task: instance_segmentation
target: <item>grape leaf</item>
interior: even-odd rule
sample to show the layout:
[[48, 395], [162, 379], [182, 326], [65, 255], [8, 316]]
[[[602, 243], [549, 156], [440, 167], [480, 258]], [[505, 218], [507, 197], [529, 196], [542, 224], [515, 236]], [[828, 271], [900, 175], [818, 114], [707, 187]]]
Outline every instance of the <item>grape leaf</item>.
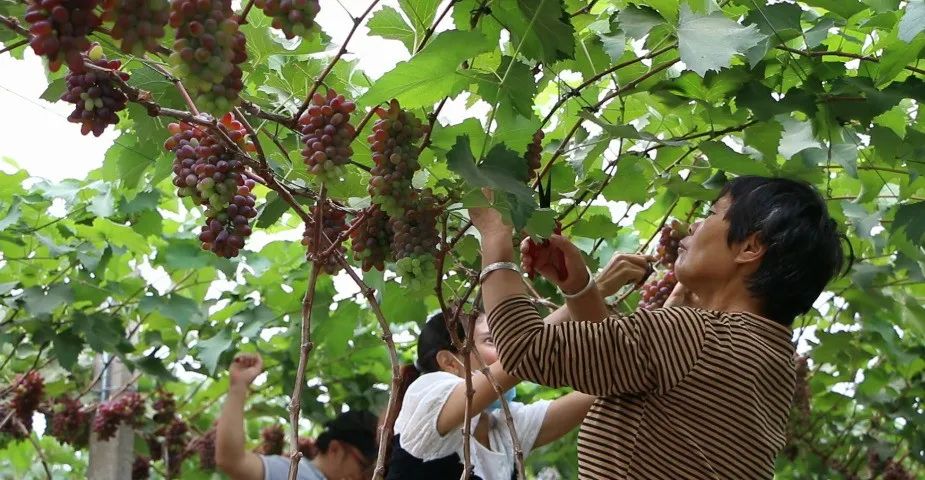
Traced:
[[501, 63], [495, 72], [478, 75], [479, 93], [483, 99], [493, 105], [500, 104], [501, 109], [512, 109], [524, 117], [530, 118], [533, 113], [533, 100], [536, 93], [536, 87], [530, 67], [507, 56], [503, 56]]
[[415, 48], [422, 41], [426, 31], [430, 28], [435, 19], [438, 8], [442, 2], [439, 0], [399, 0], [399, 4], [402, 10], [410, 21], [413, 28], [417, 35], [417, 38], [414, 43]]
[[723, 14], [718, 12], [707, 15], [693, 13], [687, 5], [682, 4], [678, 32], [680, 57], [688, 68], [703, 76], [710, 70], [718, 70], [730, 66], [733, 55], [744, 53], [767, 36], [760, 33], [755, 25], [743, 26], [727, 18]]
[[214, 374], [221, 354], [230, 348], [232, 343], [231, 335], [226, 329], [222, 329], [217, 334], [210, 338], [199, 342], [195, 347], [198, 353], [197, 357], [206, 369], [210, 375]]
[[53, 341], [53, 348], [56, 359], [62, 368], [69, 370], [76, 364], [79, 354], [84, 347], [84, 340], [74, 332], [72, 328], [68, 328], [56, 334]]
[[21, 199], [19, 196], [15, 196], [6, 214], [0, 222], [0, 232], [1, 232], [10, 226], [18, 222], [21, 216], [21, 212], [20, 207]]
[[72, 302], [74, 297], [72, 287], [68, 284], [62, 283], [58, 283], [48, 287], [47, 289], [38, 286], [25, 289], [22, 294], [22, 298], [24, 302], [26, 311], [35, 316], [48, 315], [64, 304]]
[[511, 34], [512, 44], [520, 47], [520, 53], [529, 58], [553, 65], [556, 61], [575, 58], [575, 32], [567, 12], [564, 11], [562, 0], [516, 0], [516, 10], [512, 2], [501, 2], [497, 5], [492, 5], [492, 13], [505, 27]]
[[620, 29], [624, 31], [628, 37], [635, 39], [640, 39], [647, 35], [652, 28], [665, 22], [664, 18], [656, 11], [646, 6], [639, 6], [630, 5], [620, 10], [616, 17], [619, 25]]
[[867, 7], [857, 0], [804, 0], [807, 5], [819, 7], [836, 14], [846, 19], [851, 17], [865, 9]]
[[903, 232], [909, 240], [920, 245], [925, 244], [925, 201], [913, 202], [915, 203], [902, 204], [897, 208], [893, 223], [890, 230], [895, 233]]
[[386, 6], [374, 14], [367, 24], [371, 35], [379, 36], [388, 39], [400, 41], [410, 52], [414, 52], [416, 36], [414, 28], [409, 25], [397, 10], [391, 7]]
[[921, 32], [925, 29], [925, 0], [909, 0], [905, 7], [904, 13], [898, 25], [898, 38], [904, 42], [909, 43]]
[[727, 172], [742, 175], [758, 175], [769, 176], [771, 173], [767, 166], [760, 162], [755, 160], [748, 156], [734, 151], [724, 144], [716, 141], [708, 141], [700, 144], [699, 148], [708, 158], [711, 166]]
[[783, 130], [779, 145], [779, 152], [784, 158], [789, 159], [801, 151], [811, 148], [822, 148], [821, 144], [813, 135], [811, 123], [799, 121], [784, 117], [780, 117], [779, 121], [783, 127]]
[[382, 76], [360, 99], [363, 104], [370, 105], [385, 102], [393, 98], [398, 98], [404, 108], [430, 107], [437, 101], [446, 96], [452, 96], [460, 92], [469, 83], [469, 79], [458, 72], [459, 65], [466, 59], [487, 51], [495, 46], [481, 33], [458, 31], [453, 30], [441, 33], [428, 43], [423, 50], [415, 55], [408, 61], [399, 63], [396, 67]]

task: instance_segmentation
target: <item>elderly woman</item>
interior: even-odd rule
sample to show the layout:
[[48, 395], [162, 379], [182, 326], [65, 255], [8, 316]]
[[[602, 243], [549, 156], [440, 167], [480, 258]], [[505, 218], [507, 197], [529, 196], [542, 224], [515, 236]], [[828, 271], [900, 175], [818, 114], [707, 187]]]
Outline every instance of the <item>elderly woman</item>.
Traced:
[[[472, 208], [469, 215], [482, 236], [482, 293], [491, 331], [505, 369], [513, 375], [548, 386], [568, 386], [598, 397], [582, 425], [579, 440], [579, 477], [588, 479], [673, 478], [721, 479], [772, 478], [775, 458], [785, 443], [787, 421], [795, 384], [791, 324], [796, 316], [808, 311], [829, 280], [841, 270], [843, 254], [836, 222], [831, 219], [821, 196], [810, 185], [785, 179], [739, 177], [725, 186], [706, 219], [692, 226], [691, 235], [682, 241], [675, 271], [679, 283], [666, 308], [607, 318], [597, 323], [578, 321], [547, 326], [525, 293], [513, 260], [512, 231], [491, 208]], [[553, 235], [547, 245], [529, 257], [532, 266], [561, 289], [572, 312], [605, 312], [605, 304], [576, 247], [562, 237]]]

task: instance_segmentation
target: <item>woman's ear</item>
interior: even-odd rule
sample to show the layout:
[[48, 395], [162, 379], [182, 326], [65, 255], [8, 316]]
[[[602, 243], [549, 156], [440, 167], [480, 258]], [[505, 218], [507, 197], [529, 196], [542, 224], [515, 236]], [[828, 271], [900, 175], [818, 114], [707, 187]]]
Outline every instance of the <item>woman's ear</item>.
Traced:
[[436, 358], [437, 364], [441, 370], [458, 375], [460, 374], [459, 362], [453, 353], [447, 350], [442, 350], [437, 353]]
[[739, 248], [735, 258], [735, 262], [742, 264], [752, 264], [757, 269], [767, 249], [764, 243], [760, 238], [758, 233], [756, 232], [749, 235], [739, 244]]

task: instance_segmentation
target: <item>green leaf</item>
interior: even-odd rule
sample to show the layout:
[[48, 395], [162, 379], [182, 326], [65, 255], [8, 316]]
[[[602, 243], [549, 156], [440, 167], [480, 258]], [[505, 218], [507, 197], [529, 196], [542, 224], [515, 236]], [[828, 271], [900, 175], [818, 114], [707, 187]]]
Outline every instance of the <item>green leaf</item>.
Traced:
[[367, 23], [371, 35], [379, 36], [388, 39], [397, 40], [404, 44], [409, 52], [414, 52], [416, 35], [414, 28], [407, 23], [398, 11], [391, 7], [387, 6], [376, 12]]
[[645, 6], [639, 6], [630, 5], [620, 10], [617, 15], [617, 19], [620, 29], [624, 31], [628, 37], [635, 39], [640, 39], [647, 35], [652, 28], [658, 25], [665, 23], [665, 19], [654, 10]]
[[209, 339], [199, 342], [195, 347], [198, 353], [197, 357], [202, 364], [206, 368], [210, 375], [214, 375], [220, 355], [230, 348], [232, 343], [231, 335], [228, 331], [223, 329]]
[[268, 228], [277, 222], [283, 214], [288, 210], [289, 206], [285, 201], [274, 192], [270, 192], [266, 197], [266, 201], [261, 209], [255, 225], [258, 228]]
[[903, 72], [906, 66], [915, 62], [919, 57], [920, 52], [925, 48], [925, 36], [917, 36], [911, 43], [907, 43], [900, 40], [894, 40], [885, 47], [881, 60], [877, 76], [877, 86], [882, 87], [894, 79]]
[[530, 67], [507, 56], [503, 56], [499, 67], [495, 72], [479, 75], [479, 92], [483, 99], [493, 105], [500, 103], [501, 107], [514, 110], [522, 116], [528, 118], [533, 115], [533, 100], [536, 94], [536, 87]]
[[739, 175], [753, 175], [770, 176], [771, 172], [766, 165], [746, 155], [734, 151], [723, 143], [715, 141], [708, 141], [700, 144], [699, 148], [709, 159], [711, 166], [727, 172]]
[[458, 67], [465, 60], [495, 47], [485, 36], [477, 32], [454, 31], [442, 32], [426, 45], [424, 49], [406, 62], [402, 62], [375, 82], [371, 88], [361, 97], [361, 102], [367, 105], [382, 103], [394, 98], [399, 99], [403, 107], [407, 109], [432, 106], [435, 102], [446, 96], [452, 96], [462, 91], [469, 82], [468, 78], [458, 73]]
[[83, 334], [88, 344], [96, 352], [111, 352], [116, 351], [127, 353], [133, 350], [132, 346], [126, 342], [124, 327], [119, 317], [100, 313], [87, 316], [80, 311], [72, 316], [72, 321], [73, 328]]
[[202, 323], [205, 319], [199, 304], [188, 298], [177, 294], [173, 294], [168, 296], [146, 296], [141, 299], [138, 308], [143, 313], [157, 313], [166, 317], [174, 321], [181, 329], [185, 330], [191, 325], [197, 325]]
[[441, 0], [399, 0], [399, 4], [402, 10], [411, 22], [414, 30], [417, 34], [416, 47], [422, 41], [426, 31], [433, 25], [436, 17], [437, 10], [441, 3]]
[[176, 378], [166, 367], [163, 360], [155, 357], [155, 352], [151, 354], [133, 362], [135, 366], [136, 366], [145, 373], [155, 377], [163, 381], [176, 381]]
[[645, 182], [640, 181], [641, 178], [645, 178], [646, 171], [644, 167], [644, 160], [637, 155], [624, 153], [620, 158], [617, 167], [613, 180], [605, 187], [602, 193], [606, 199], [613, 201], [623, 201], [640, 204], [645, 203], [649, 198]]
[[826, 17], [820, 17], [815, 25], [808, 30], [804, 32], [805, 41], [808, 48], [815, 48], [822, 44], [823, 40], [829, 35], [829, 31], [835, 24], [833, 19]]
[[170, 244], [170, 248], [158, 251], [158, 263], [163, 263], [168, 269], [195, 269], [204, 267], [213, 264], [215, 258], [213, 254], [202, 249], [200, 242], [191, 240], [173, 239]]
[[780, 117], [779, 121], [783, 127], [783, 132], [780, 141], [779, 148], [779, 152], [784, 158], [789, 159], [801, 151], [812, 148], [822, 148], [821, 143], [814, 138], [811, 123], [799, 121], [784, 117]]
[[21, 216], [21, 212], [20, 208], [21, 200], [20, 196], [15, 196], [6, 214], [0, 222], [0, 232], [4, 231], [8, 227], [18, 222]]
[[680, 22], [678, 26], [678, 35], [680, 58], [690, 69], [703, 76], [710, 70], [718, 70], [730, 66], [734, 55], [744, 53], [767, 36], [760, 33], [755, 25], [743, 26], [727, 18], [720, 12], [704, 15], [693, 13], [687, 5], [683, 4], [681, 8]]
[[22, 298], [25, 303], [25, 310], [34, 316], [39, 316], [51, 314], [59, 307], [73, 301], [73, 292], [70, 284], [58, 283], [48, 287], [47, 289], [38, 286], [28, 288], [23, 291]]
[[925, 244], [925, 202], [921, 201], [920, 202], [910, 203], [900, 205], [897, 209], [891, 229], [893, 233], [903, 232], [909, 240], [920, 245]]
[[75, 364], [84, 346], [84, 341], [71, 328], [67, 328], [56, 335], [53, 342], [53, 350], [56, 358], [60, 366], [66, 370], [70, 370]]
[[562, 0], [516, 0], [516, 10], [512, 1], [492, 5], [492, 13], [511, 34], [511, 44], [520, 47], [520, 53], [530, 59], [541, 61], [545, 64], [553, 64], [560, 60], [575, 58], [575, 31], [568, 14], [564, 9]]
[[909, 43], [921, 32], [925, 29], [925, 0], [909, 0], [905, 6], [904, 13], [898, 25], [898, 38], [904, 42]]
[[64, 94], [67, 89], [67, 83], [66, 78], [62, 77], [63, 78], [58, 78], [50, 82], [44, 92], [40, 96], [40, 98], [49, 102], [54, 103], [60, 100], [60, 97]]
[[846, 19], [851, 17], [865, 9], [867, 7], [857, 0], [805, 0], [805, 3], [811, 6], [819, 7], [836, 14]]
[[539, 208], [534, 211], [526, 224], [525, 228], [526, 232], [532, 236], [538, 236], [542, 238], [548, 237], [554, 230], [556, 223], [556, 212], [548, 208]]
[[118, 224], [108, 219], [102, 218], [95, 218], [91, 227], [86, 225], [77, 225], [76, 228], [79, 234], [87, 238], [106, 241], [113, 245], [127, 248], [132, 251], [138, 253], [145, 253], [149, 251], [150, 247], [146, 239], [134, 231], [132, 227]]

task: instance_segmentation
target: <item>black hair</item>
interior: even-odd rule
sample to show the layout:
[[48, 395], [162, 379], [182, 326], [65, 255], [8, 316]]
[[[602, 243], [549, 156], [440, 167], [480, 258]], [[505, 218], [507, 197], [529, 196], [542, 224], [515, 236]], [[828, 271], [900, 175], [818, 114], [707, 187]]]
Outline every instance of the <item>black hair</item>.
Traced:
[[[423, 373], [431, 373], [441, 370], [435, 358], [441, 350], [447, 350], [454, 353], [458, 353], [456, 348], [453, 344], [451, 336], [442, 312], [438, 312], [429, 318], [422, 328], [418, 338], [416, 367]], [[457, 321], [456, 326], [457, 337], [461, 341], [465, 339], [465, 333], [462, 321]]]
[[786, 326], [791, 326], [795, 317], [808, 311], [830, 280], [841, 271], [845, 260], [841, 241], [847, 238], [838, 231], [838, 225], [829, 215], [824, 199], [814, 187], [807, 183], [788, 179], [751, 176], [734, 178], [724, 186], [718, 198], [729, 195], [730, 205], [724, 217], [729, 224], [728, 244], [740, 242], [755, 233], [766, 249], [760, 265], [748, 280], [747, 286], [750, 292], [761, 301], [763, 313], [769, 318]]
[[332, 440], [338, 440], [354, 446], [368, 459], [375, 459], [377, 451], [376, 440], [378, 425], [378, 418], [370, 412], [353, 410], [339, 414], [334, 420], [325, 423], [324, 431], [316, 438], [315, 445], [321, 453], [326, 453]]

